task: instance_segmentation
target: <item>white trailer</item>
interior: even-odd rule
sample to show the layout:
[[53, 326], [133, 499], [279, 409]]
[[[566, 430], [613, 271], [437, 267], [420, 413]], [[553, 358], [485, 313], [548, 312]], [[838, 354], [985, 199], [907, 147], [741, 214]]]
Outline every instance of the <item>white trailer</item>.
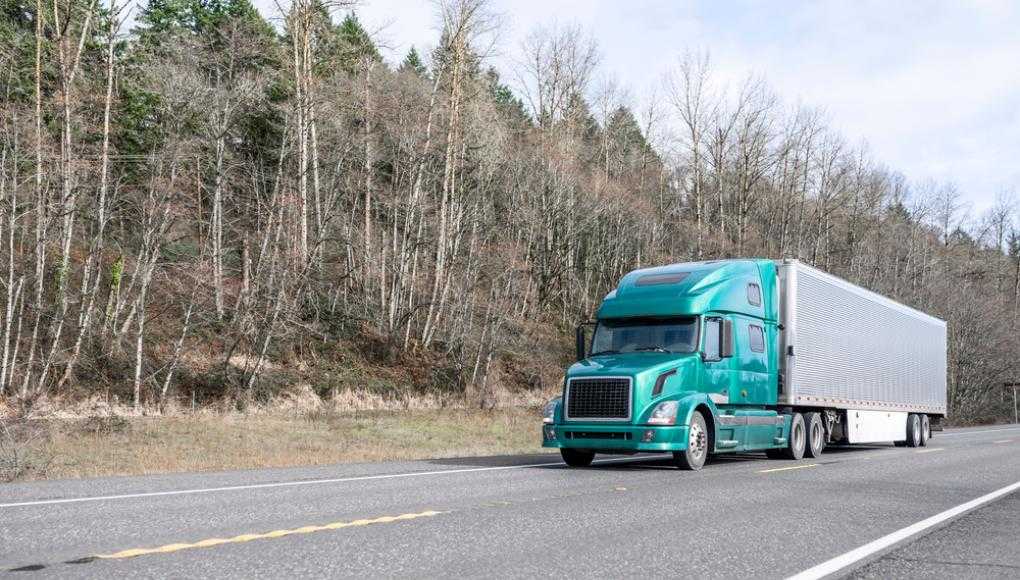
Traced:
[[840, 440], [851, 443], [906, 440], [913, 414], [928, 437], [928, 416], [946, 416], [946, 367], [947, 339], [946, 322], [794, 260], [777, 261], [780, 302], [781, 353], [778, 402], [792, 407], [837, 410], [829, 413], [833, 435]]

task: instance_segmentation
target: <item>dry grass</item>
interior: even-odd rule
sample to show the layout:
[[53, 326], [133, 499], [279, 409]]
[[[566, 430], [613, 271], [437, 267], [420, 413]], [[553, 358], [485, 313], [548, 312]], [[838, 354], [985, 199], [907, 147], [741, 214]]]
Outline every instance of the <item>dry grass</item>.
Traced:
[[0, 482], [6, 482], [26, 478], [45, 473], [51, 461], [42, 444], [47, 434], [46, 426], [23, 420], [9, 420], [0, 415]]
[[34, 445], [36, 454], [53, 458], [45, 470], [33, 470], [22, 477], [31, 479], [70, 478], [176, 472], [316, 465], [335, 463], [540, 452], [540, 420], [538, 410], [517, 408], [482, 411], [460, 409], [362, 412], [353, 414], [316, 410], [286, 414], [201, 414], [158, 417], [98, 417], [82, 420], [46, 420], [48, 436]]

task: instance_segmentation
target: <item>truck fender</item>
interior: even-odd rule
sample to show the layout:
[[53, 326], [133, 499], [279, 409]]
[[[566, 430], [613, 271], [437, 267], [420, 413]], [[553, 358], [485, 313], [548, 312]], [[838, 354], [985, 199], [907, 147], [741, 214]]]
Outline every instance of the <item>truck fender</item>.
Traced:
[[707, 408], [709, 412], [705, 419], [709, 424], [710, 430], [714, 433], [717, 423], [718, 409], [706, 393], [691, 393], [678, 398], [679, 406], [677, 414], [677, 425], [689, 425], [694, 413], [699, 407], [703, 407]]

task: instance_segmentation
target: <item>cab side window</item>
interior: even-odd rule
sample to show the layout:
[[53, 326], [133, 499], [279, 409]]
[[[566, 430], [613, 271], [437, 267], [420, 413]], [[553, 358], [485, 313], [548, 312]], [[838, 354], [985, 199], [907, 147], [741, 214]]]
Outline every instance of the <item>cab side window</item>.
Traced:
[[761, 353], [765, 351], [765, 345], [764, 332], [762, 327], [757, 325], [748, 325], [749, 333], [749, 344], [751, 352]]
[[720, 318], [709, 318], [705, 320], [703, 349], [705, 361], [717, 361], [721, 359], [720, 344], [722, 321]]
[[750, 305], [758, 307], [761, 306], [762, 300], [761, 291], [760, 287], [756, 284], [751, 283], [747, 287], [747, 298]]

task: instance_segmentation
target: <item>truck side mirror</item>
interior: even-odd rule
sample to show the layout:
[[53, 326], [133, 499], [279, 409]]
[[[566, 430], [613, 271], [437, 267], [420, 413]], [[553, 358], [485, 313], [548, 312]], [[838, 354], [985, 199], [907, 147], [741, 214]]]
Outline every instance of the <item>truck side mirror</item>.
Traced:
[[723, 322], [721, 335], [720, 354], [720, 358], [726, 358], [734, 356], [733, 325], [732, 320], [724, 319]]
[[594, 326], [595, 322], [585, 322], [577, 325], [575, 332], [575, 346], [576, 360], [579, 361], [584, 360], [587, 356], [587, 342], [585, 328], [590, 326]]

